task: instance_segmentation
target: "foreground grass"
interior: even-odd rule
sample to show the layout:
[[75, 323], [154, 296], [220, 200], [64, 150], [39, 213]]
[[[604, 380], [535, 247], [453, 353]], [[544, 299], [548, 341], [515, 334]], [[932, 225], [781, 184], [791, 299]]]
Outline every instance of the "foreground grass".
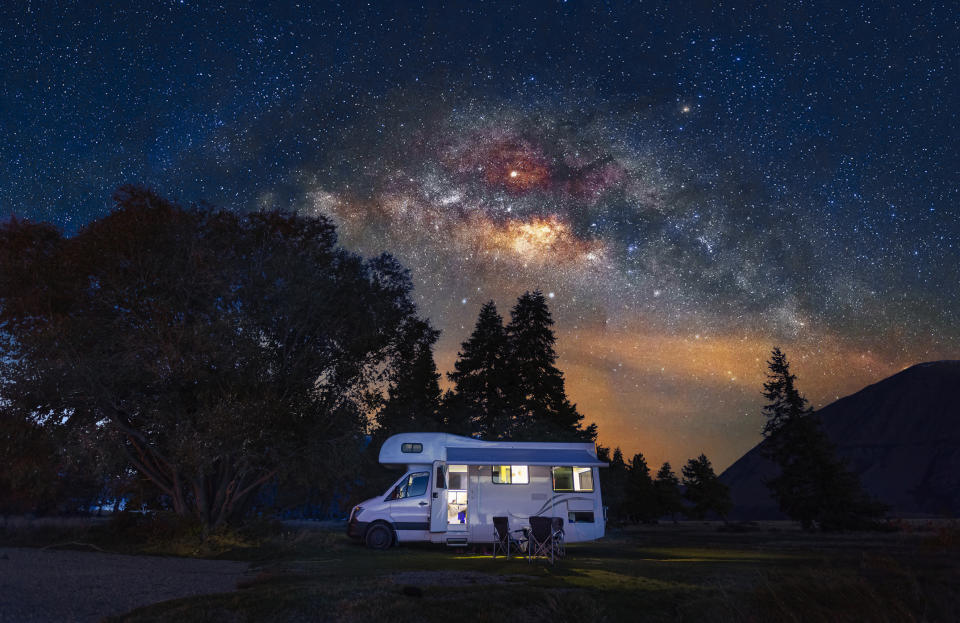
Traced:
[[[373, 621], [607, 621], [960, 621], [960, 558], [955, 525], [939, 532], [872, 534], [812, 535], [772, 526], [743, 533], [720, 532], [715, 525], [683, 524], [613, 530], [600, 542], [571, 545], [566, 559], [555, 565], [492, 558], [480, 552], [460, 552], [430, 545], [407, 545], [384, 552], [372, 552], [349, 541], [339, 529], [230, 532], [212, 536], [200, 545], [189, 533], [135, 542], [136, 528], [112, 543], [114, 551], [212, 556], [250, 561], [256, 575], [232, 593], [181, 599], [139, 609], [112, 621]], [[78, 536], [95, 540], [105, 535], [95, 533]]]

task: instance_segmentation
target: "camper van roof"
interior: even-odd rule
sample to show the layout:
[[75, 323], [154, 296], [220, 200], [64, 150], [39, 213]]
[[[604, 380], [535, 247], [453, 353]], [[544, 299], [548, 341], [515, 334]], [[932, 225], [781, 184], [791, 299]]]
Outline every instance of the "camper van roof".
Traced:
[[385, 441], [380, 451], [379, 462], [385, 465], [429, 464], [436, 460], [472, 465], [506, 465], [593, 466], [607, 466], [605, 462], [598, 460], [592, 443], [486, 441], [443, 433], [404, 433], [392, 436]]

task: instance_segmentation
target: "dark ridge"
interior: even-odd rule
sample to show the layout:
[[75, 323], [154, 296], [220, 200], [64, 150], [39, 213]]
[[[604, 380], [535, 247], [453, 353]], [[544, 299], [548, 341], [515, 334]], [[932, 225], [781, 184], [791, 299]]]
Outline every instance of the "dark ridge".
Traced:
[[[960, 516], [960, 406], [956, 399], [960, 383], [960, 360], [947, 360], [917, 364], [818, 410], [826, 431], [869, 492], [891, 507], [890, 515], [904, 517]], [[730, 516], [734, 519], [768, 519], [783, 518], [763, 483], [776, 474], [776, 467], [762, 456], [759, 443], [719, 476], [731, 489], [734, 506]]]

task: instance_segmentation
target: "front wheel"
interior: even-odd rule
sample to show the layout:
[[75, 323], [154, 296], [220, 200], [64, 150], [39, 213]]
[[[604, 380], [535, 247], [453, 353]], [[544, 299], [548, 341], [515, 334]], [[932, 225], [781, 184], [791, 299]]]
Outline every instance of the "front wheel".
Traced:
[[393, 538], [392, 532], [386, 524], [380, 523], [372, 525], [368, 529], [365, 538], [365, 542], [366, 546], [372, 549], [381, 550], [387, 549], [391, 546]]

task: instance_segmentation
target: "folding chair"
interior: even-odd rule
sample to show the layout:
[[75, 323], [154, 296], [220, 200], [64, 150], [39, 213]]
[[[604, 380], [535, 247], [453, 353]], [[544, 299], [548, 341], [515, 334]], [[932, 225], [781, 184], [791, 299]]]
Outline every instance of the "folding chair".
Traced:
[[563, 558], [565, 555], [565, 535], [563, 526], [564, 522], [563, 518], [555, 517], [552, 520], [553, 544], [557, 557]]
[[556, 557], [556, 548], [555, 533], [553, 529], [553, 518], [547, 517], [539, 517], [535, 516], [529, 518], [530, 528], [527, 550], [528, 560], [530, 560], [534, 557], [542, 557], [550, 559], [552, 565]]
[[525, 549], [526, 542], [513, 536], [509, 529], [509, 521], [507, 517], [493, 517], [494, 529], [494, 536], [493, 557], [496, 558], [498, 550], [509, 558], [513, 549], [521, 555], [527, 558], [526, 547]]

